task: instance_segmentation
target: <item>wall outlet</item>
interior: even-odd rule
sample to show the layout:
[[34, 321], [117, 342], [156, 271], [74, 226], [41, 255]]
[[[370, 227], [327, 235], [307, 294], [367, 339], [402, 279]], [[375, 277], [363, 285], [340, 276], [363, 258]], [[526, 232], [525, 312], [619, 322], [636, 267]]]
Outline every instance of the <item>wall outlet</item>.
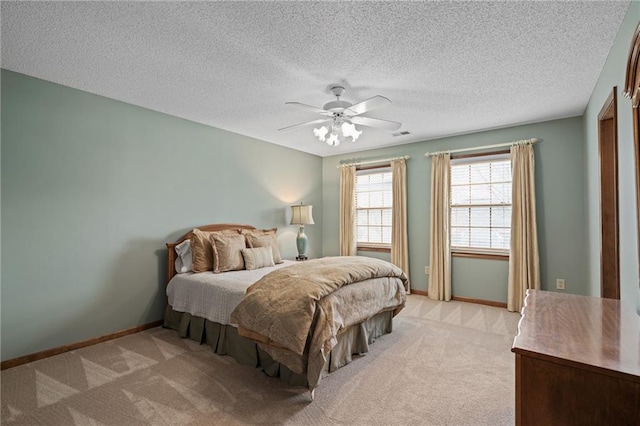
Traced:
[[430, 267], [429, 266], [425, 266], [425, 274], [428, 275], [429, 275], [430, 271]]
[[556, 282], [556, 288], [559, 290], [565, 290], [565, 279], [557, 279]]

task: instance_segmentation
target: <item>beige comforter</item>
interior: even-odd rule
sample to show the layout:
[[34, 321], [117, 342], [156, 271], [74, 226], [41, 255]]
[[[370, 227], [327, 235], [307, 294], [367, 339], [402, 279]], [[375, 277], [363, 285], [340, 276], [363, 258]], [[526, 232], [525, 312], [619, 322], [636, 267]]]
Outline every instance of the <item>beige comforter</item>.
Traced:
[[408, 279], [401, 269], [388, 262], [368, 257], [347, 256], [316, 259], [303, 262], [271, 272], [248, 288], [244, 298], [231, 314], [231, 322], [238, 325], [239, 334], [259, 342], [261, 347], [277, 360], [299, 375], [306, 372], [309, 387], [313, 389], [318, 383], [329, 352], [336, 345], [338, 333], [350, 326], [361, 322], [383, 311], [394, 310], [394, 315], [404, 307], [408, 285]]

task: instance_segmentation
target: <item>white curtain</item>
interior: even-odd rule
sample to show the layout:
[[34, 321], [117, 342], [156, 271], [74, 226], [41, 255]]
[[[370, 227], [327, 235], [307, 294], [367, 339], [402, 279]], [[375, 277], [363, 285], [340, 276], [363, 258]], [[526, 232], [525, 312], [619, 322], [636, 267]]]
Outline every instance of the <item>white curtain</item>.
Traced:
[[357, 253], [357, 245], [355, 231], [355, 186], [356, 170], [355, 166], [342, 166], [340, 169], [340, 224], [339, 228], [340, 236], [340, 256], [355, 256]]
[[399, 159], [395, 159], [391, 161], [392, 175], [392, 224], [391, 247], [391, 254], [390, 259], [393, 264], [401, 268], [407, 276], [409, 275], [407, 229], [407, 206], [406, 171], [406, 160], [403, 158]]
[[431, 210], [430, 231], [431, 235], [430, 246], [430, 270], [428, 292], [428, 297], [432, 299], [449, 301], [451, 297], [451, 266], [449, 233], [450, 205], [450, 153], [439, 153], [432, 155], [431, 186]]
[[527, 289], [536, 289], [540, 287], [539, 261], [537, 237], [533, 147], [530, 142], [515, 144], [511, 148], [512, 186], [512, 207], [511, 230], [507, 307], [509, 311], [518, 311], [522, 309]]

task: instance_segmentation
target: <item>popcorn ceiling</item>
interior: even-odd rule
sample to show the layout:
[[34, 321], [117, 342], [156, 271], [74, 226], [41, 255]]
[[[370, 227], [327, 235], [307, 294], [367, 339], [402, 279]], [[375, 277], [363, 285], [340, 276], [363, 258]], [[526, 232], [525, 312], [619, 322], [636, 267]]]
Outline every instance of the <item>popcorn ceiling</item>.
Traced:
[[[2, 67], [17, 72], [321, 156], [333, 155], [489, 129], [582, 115], [630, 2], [597, 2], [113, 2], [1, 2]], [[366, 127], [357, 142], [330, 147], [314, 138], [312, 126], [283, 133], [275, 129], [319, 118], [317, 114], [285, 105], [288, 100], [320, 107], [333, 98], [328, 87], [338, 82], [347, 89], [342, 99], [354, 103], [378, 94], [389, 98], [394, 104], [363, 115], [404, 123], [400, 131], [410, 131], [409, 136], [393, 137], [391, 132]]]

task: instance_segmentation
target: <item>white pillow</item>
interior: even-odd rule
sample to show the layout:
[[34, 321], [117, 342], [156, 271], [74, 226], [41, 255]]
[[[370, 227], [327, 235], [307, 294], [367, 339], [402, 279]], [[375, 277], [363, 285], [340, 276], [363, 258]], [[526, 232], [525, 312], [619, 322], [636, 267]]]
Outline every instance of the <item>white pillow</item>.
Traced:
[[181, 273], [192, 272], [192, 260], [191, 243], [190, 239], [186, 239], [181, 243], [175, 246], [175, 250], [178, 255], [175, 261], [175, 265], [176, 273], [180, 274]]

